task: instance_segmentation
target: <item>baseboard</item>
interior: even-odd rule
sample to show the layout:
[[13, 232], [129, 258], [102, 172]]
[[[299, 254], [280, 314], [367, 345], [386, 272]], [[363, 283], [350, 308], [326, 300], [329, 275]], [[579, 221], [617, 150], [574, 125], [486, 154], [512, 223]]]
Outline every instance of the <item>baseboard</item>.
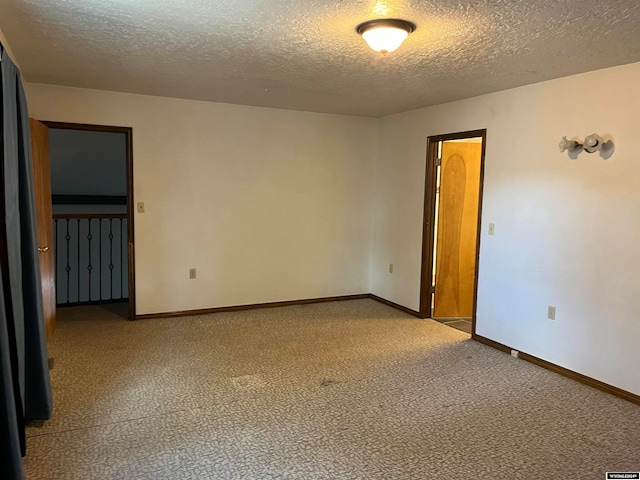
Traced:
[[354, 300], [371, 298], [371, 294], [356, 294], [354, 295], [349, 295], [285, 301], [243, 305], [200, 309], [180, 311], [165, 312], [148, 314], [136, 314], [135, 320], [151, 319], [166, 318], [201, 315], [215, 313], [231, 312], [242, 311], [265, 308], [272, 308], [320, 303], [328, 302]]
[[[640, 405], [640, 396], [576, 372], [541, 359], [532, 355], [519, 351], [518, 357], [524, 360], [579, 382], [621, 398], [636, 404]], [[472, 339], [506, 353], [510, 353], [513, 348], [473, 333]]]
[[369, 298], [371, 298], [377, 301], [386, 305], [394, 308], [403, 312], [422, 319], [423, 318], [420, 313], [391, 301], [387, 300], [383, 298], [373, 294], [369, 294]]
[[136, 314], [135, 320], [153, 319], [200, 315], [216, 313], [231, 312], [265, 308], [272, 308], [320, 303], [328, 302], [364, 299], [372, 299], [403, 312], [419, 318], [423, 318], [418, 312], [373, 294], [368, 293], [366, 294], [359, 294], [294, 300], [288, 301], [272, 302], [242, 305], [178, 311], [164, 312], [145, 314]]

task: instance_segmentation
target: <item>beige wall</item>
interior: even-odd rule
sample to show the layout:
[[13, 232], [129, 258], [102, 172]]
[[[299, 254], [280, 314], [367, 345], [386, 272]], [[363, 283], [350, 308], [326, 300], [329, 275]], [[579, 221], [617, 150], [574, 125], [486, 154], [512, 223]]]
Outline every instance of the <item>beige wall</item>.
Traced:
[[[428, 135], [487, 128], [487, 139], [477, 319], [477, 334], [640, 395], [640, 349], [636, 346], [640, 333], [640, 256], [636, 253], [640, 235], [640, 155], [637, 143], [640, 120], [640, 63], [635, 63], [383, 118], [380, 122], [375, 204], [372, 275], [372, 293], [417, 310], [419, 303], [426, 141]], [[583, 137], [594, 132], [614, 139], [617, 149], [608, 161], [595, 154], [582, 153], [576, 161], [557, 150], [562, 135]], [[557, 306], [556, 321], [546, 320], [547, 305]], [[488, 222], [496, 222], [496, 236], [487, 236]], [[394, 263], [394, 274], [388, 274], [388, 263]]]
[[[362, 293], [369, 292], [372, 187], [375, 151], [375, 120], [369, 119], [182, 100], [32, 84], [27, 89], [30, 114], [37, 119], [133, 127], [135, 201], [145, 201], [146, 213], [135, 216], [137, 313], [142, 314]], [[198, 279], [189, 281], [188, 269], [197, 267]]]
[[0, 41], [4, 47], [5, 47], [11, 58], [15, 65], [16, 64], [19, 68], [19, 64], [14, 54], [8, 41], [4, 35], [1, 29], [0, 30]]

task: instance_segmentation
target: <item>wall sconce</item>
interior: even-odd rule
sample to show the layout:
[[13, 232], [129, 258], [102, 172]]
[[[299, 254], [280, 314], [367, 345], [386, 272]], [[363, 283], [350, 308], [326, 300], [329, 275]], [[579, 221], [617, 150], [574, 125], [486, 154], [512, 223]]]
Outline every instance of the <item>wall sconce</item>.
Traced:
[[583, 150], [589, 153], [600, 151], [603, 158], [608, 158], [612, 155], [614, 146], [611, 140], [606, 141], [601, 137], [595, 133], [586, 137], [583, 143], [573, 140], [568, 140], [564, 135], [559, 144], [559, 148], [561, 152], [568, 151], [570, 157], [574, 159], [577, 158], [577, 154]]

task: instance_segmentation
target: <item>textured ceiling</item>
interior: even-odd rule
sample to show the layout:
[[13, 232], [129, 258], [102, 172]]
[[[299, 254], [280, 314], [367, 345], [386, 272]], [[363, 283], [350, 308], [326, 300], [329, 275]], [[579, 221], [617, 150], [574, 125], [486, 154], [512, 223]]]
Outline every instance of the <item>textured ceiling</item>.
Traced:
[[[464, 0], [328, 0], [0, 0], [0, 26], [13, 48], [27, 81], [174, 97], [332, 113], [377, 116], [418, 108], [591, 70], [640, 61], [640, 2], [636, 0]], [[354, 29], [361, 21], [383, 17], [399, 17], [415, 22], [418, 28], [397, 51], [384, 57], [370, 50]]]

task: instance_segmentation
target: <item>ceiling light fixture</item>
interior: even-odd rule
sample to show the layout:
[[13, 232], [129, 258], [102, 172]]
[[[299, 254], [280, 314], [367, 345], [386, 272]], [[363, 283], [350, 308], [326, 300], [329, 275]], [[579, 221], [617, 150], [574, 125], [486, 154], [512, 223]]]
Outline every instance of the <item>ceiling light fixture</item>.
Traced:
[[410, 22], [399, 19], [378, 19], [365, 22], [356, 27], [357, 33], [361, 35], [370, 47], [374, 50], [384, 54], [394, 51], [399, 47], [411, 32], [415, 31], [416, 25]]

